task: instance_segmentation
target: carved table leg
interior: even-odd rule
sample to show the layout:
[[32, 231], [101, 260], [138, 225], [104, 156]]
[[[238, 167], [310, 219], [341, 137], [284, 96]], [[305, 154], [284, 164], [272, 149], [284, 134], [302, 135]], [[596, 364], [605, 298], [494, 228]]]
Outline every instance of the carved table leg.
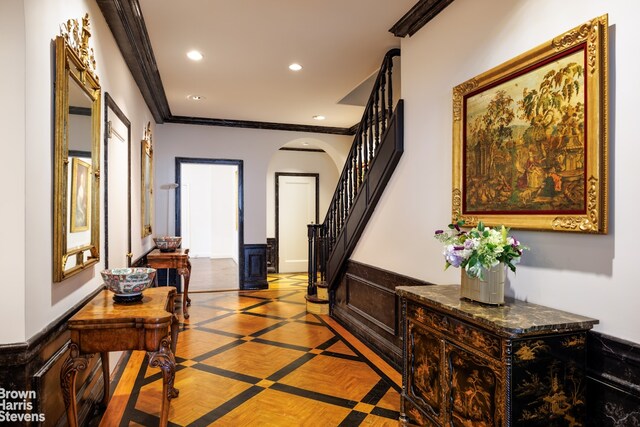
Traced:
[[181, 268], [178, 273], [183, 276], [184, 280], [184, 287], [182, 301], [183, 299], [183, 315], [185, 319], [189, 318], [187, 307], [191, 305], [191, 300], [188, 296], [188, 292], [190, 277], [191, 268], [191, 264], [187, 259], [187, 268]]
[[110, 381], [109, 358], [109, 352], [101, 352], [101, 359], [103, 375], [104, 385], [104, 393], [102, 403], [102, 405], [106, 408], [109, 402], [110, 396]]
[[65, 361], [61, 369], [60, 376], [60, 382], [67, 414], [68, 425], [71, 427], [78, 427], [77, 415], [76, 388], [75, 382], [78, 369], [83, 370], [87, 368], [90, 356], [80, 356], [78, 345], [72, 342], [69, 346], [70, 352], [69, 356]]
[[190, 306], [191, 306], [191, 300], [188, 296], [188, 289], [191, 271], [192, 269], [191, 263], [190, 262], [188, 258], [187, 260], [187, 271], [188, 269], [187, 283], [185, 284], [185, 288], [187, 301], [187, 305]]
[[171, 328], [170, 334], [171, 332], [171, 351], [175, 357], [177, 344], [178, 336], [178, 331], [179, 321], [178, 317], [174, 314], [172, 316], [171, 324], [170, 328]]
[[168, 423], [169, 408], [171, 399], [178, 397], [179, 390], [174, 387], [175, 371], [175, 361], [174, 356], [171, 350], [172, 345], [170, 337], [166, 337], [161, 340], [160, 347], [157, 351], [149, 354], [149, 366], [154, 367], [158, 367], [162, 370], [163, 378], [162, 403], [160, 417], [160, 426], [166, 427]]

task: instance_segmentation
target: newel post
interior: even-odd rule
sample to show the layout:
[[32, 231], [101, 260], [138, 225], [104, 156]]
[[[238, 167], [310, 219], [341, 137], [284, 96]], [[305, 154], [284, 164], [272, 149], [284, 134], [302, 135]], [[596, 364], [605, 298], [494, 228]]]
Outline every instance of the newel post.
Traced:
[[316, 224], [308, 224], [308, 240], [309, 244], [308, 263], [308, 286], [307, 295], [312, 296], [317, 294], [316, 284], [317, 270], [317, 262], [316, 258], [317, 254], [315, 240], [315, 236]]

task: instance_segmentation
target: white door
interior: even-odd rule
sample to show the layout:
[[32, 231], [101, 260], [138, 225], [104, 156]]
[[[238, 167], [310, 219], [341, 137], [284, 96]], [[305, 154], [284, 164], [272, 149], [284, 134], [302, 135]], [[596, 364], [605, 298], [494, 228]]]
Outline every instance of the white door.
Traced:
[[129, 261], [127, 255], [129, 251], [129, 245], [128, 240], [129, 236], [128, 175], [129, 156], [128, 139], [128, 128], [109, 107], [108, 112], [108, 120], [111, 124], [111, 130], [108, 136], [108, 181], [107, 185], [108, 197], [107, 215], [108, 221], [108, 249], [107, 258], [109, 268], [127, 267]]
[[296, 176], [278, 175], [278, 217], [279, 273], [308, 272], [308, 242], [307, 225], [316, 222], [316, 177], [310, 176]]

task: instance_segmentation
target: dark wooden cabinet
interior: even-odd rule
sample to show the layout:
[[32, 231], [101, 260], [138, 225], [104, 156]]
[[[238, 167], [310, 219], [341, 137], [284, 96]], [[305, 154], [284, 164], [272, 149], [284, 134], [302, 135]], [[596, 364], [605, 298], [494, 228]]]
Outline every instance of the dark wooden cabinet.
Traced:
[[456, 426], [579, 426], [585, 424], [585, 390], [586, 334], [597, 320], [525, 302], [508, 300], [504, 306], [488, 306], [459, 299], [459, 286], [397, 287], [403, 313], [403, 386], [401, 408], [401, 425]]

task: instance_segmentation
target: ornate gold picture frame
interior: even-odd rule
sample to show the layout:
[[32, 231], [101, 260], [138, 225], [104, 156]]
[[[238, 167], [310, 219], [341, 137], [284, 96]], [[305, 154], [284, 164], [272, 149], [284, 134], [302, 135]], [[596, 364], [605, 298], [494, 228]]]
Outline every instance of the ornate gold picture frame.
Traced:
[[[60, 282], [97, 264], [100, 259], [100, 152], [101, 114], [101, 89], [97, 73], [94, 52], [90, 45], [91, 30], [89, 15], [85, 14], [80, 20], [70, 19], [61, 25], [60, 36], [55, 38], [55, 84], [54, 88], [55, 108], [53, 162], [53, 246], [52, 262], [54, 282]], [[78, 156], [85, 160], [76, 160]]]
[[91, 164], [74, 157], [72, 161], [71, 196], [71, 206], [70, 229], [71, 233], [74, 233], [89, 230], [89, 226], [91, 210], [90, 208], [91, 192], [90, 180], [91, 176]]
[[142, 228], [142, 238], [152, 234], [153, 212], [154, 207], [153, 186], [153, 150], [151, 126], [149, 121], [144, 131], [144, 137], [141, 143], [141, 206]]
[[579, 26], [525, 53], [454, 88], [453, 93], [453, 221], [464, 220], [466, 225], [475, 225], [479, 221], [492, 226], [501, 224], [515, 228], [598, 233], [607, 234], [608, 208], [608, 36], [608, 17], [604, 15]]

